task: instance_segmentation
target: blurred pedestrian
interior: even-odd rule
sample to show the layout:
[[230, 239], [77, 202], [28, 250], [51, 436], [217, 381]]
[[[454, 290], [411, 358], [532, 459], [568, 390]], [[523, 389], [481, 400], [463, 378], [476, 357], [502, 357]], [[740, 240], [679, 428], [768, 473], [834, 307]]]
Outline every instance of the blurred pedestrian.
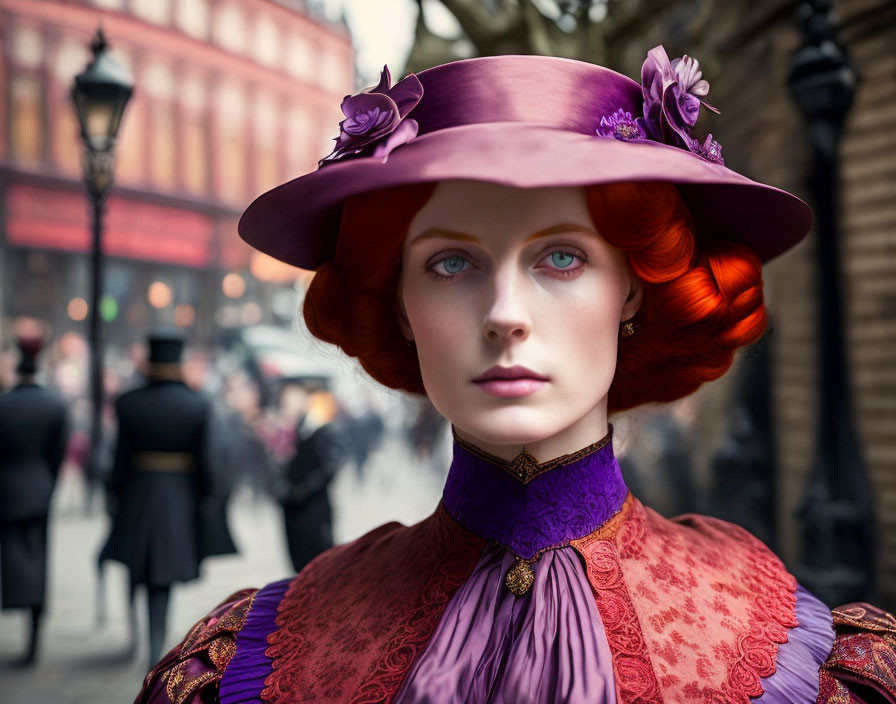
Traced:
[[118, 434], [113, 467], [106, 482], [113, 522], [111, 532], [98, 560], [113, 559], [125, 564], [129, 570], [132, 610], [136, 586], [145, 585], [148, 599], [150, 661], [158, 661], [164, 641], [167, 611], [172, 583], [198, 579], [200, 562], [205, 556], [236, 552], [224, 517], [224, 498], [220, 494], [210, 455], [211, 404], [202, 394], [189, 388], [183, 381], [181, 362], [184, 341], [177, 332], [160, 332], [150, 336], [146, 385], [117, 397]]
[[355, 466], [357, 476], [359, 480], [363, 479], [365, 467], [370, 455], [377, 450], [382, 441], [385, 429], [385, 425], [381, 415], [374, 408], [367, 406], [360, 415], [346, 418], [346, 424], [348, 428], [349, 451]]
[[317, 555], [333, 546], [332, 509], [327, 490], [335, 475], [347, 458], [347, 444], [344, 432], [336, 421], [338, 405], [322, 379], [297, 377], [285, 380], [280, 392], [280, 405], [284, 420], [295, 428], [294, 452], [284, 466], [284, 482], [280, 493], [288, 546], [293, 567], [298, 572]]
[[35, 380], [37, 356], [43, 345], [42, 336], [20, 337], [17, 341], [21, 356], [17, 369], [18, 383], [0, 398], [0, 580], [3, 609], [24, 608], [30, 610], [31, 628], [24, 663], [31, 664], [36, 658], [40, 624], [45, 602], [47, 574], [47, 540], [50, 500], [65, 453], [68, 433], [67, 410], [62, 398], [38, 385]]
[[215, 435], [216, 464], [220, 466], [231, 487], [242, 481], [250, 488], [255, 499], [259, 500], [270, 492], [275, 474], [274, 462], [265, 442], [263, 416], [258, 388], [253, 379], [240, 368], [228, 375], [224, 382], [223, 398], [216, 411], [216, 427], [221, 430]]

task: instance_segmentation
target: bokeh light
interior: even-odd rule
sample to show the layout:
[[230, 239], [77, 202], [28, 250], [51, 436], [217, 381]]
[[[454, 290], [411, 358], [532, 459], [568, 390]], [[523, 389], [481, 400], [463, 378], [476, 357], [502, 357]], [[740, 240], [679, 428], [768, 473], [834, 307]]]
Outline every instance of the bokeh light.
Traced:
[[243, 277], [235, 272], [231, 272], [224, 276], [222, 280], [222, 291], [225, 296], [232, 299], [238, 299], [244, 295], [246, 288], [246, 283]]
[[151, 306], [158, 309], [164, 308], [170, 305], [173, 299], [173, 295], [169, 285], [161, 281], [155, 281], [148, 287], [147, 298]]
[[75, 297], [69, 301], [66, 309], [68, 317], [72, 320], [78, 322], [83, 321], [87, 317], [89, 308], [85, 299], [81, 297]]
[[292, 266], [260, 252], [254, 252], [250, 260], [249, 267], [250, 271], [255, 278], [261, 281], [275, 283], [292, 284], [296, 279], [299, 274], [300, 270]]
[[101, 318], [106, 322], [112, 322], [117, 319], [119, 312], [119, 305], [117, 300], [111, 295], [104, 295], [100, 301], [99, 309]]

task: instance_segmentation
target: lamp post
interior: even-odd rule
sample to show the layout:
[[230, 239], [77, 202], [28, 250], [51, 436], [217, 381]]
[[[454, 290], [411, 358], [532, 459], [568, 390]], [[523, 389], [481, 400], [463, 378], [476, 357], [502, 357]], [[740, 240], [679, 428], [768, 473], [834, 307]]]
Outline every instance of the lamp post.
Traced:
[[868, 482], [860, 450], [852, 406], [843, 329], [842, 289], [838, 235], [838, 146], [855, 91], [856, 79], [843, 48], [837, 44], [830, 0], [811, 0], [800, 5], [798, 17], [803, 27], [804, 43], [793, 56], [789, 87], [804, 117], [813, 159], [809, 183], [816, 213], [816, 248], [818, 297], [819, 393], [817, 437], [815, 455], [800, 514], [804, 539], [802, 559], [794, 571], [802, 583], [830, 606], [866, 599], [872, 580], [873, 533]]
[[93, 56], [86, 68], [76, 76], [71, 92], [81, 129], [81, 137], [84, 144], [84, 178], [92, 206], [91, 284], [89, 333], [90, 343], [90, 382], [92, 406], [90, 468], [95, 469], [102, 437], [101, 415], [103, 403], [103, 344], [100, 311], [103, 283], [103, 257], [102, 242], [105, 199], [114, 177], [114, 146], [123, 113], [133, 90], [133, 81], [127, 71], [108, 54], [109, 47], [101, 26], [96, 32], [91, 45]]

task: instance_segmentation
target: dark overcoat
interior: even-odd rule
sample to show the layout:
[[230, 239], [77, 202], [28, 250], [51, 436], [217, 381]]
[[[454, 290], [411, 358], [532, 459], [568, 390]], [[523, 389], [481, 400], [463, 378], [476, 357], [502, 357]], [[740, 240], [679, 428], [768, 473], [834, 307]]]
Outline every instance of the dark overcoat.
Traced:
[[335, 422], [319, 427], [305, 437], [300, 426], [297, 435], [296, 451], [285, 467], [285, 485], [281, 499], [283, 505], [286, 534], [291, 560], [297, 573], [317, 555], [333, 546], [332, 521], [332, 510], [328, 492], [329, 485], [347, 457], [347, 443], [343, 432]]
[[210, 449], [211, 404], [205, 397], [179, 381], [151, 380], [144, 387], [122, 394], [116, 401], [118, 432], [113, 467], [107, 480], [113, 523], [109, 538], [99, 559], [114, 559], [128, 566], [132, 583], [162, 586], [198, 578], [200, 560], [211, 554], [221, 554], [235, 551], [224, 517], [224, 502], [216, 484]]
[[51, 497], [67, 445], [67, 412], [65, 403], [59, 396], [35, 384], [22, 383], [0, 396], [0, 576], [3, 608], [16, 608], [42, 605], [45, 599], [47, 550], [47, 526]]

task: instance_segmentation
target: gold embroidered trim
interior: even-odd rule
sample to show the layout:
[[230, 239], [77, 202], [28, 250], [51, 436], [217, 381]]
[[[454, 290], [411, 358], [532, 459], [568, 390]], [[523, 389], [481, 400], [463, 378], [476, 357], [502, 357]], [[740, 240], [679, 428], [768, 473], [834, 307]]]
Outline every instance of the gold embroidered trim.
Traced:
[[[580, 554], [582, 550], [596, 540], [607, 539], [616, 533], [620, 524], [631, 511], [634, 500], [633, 495], [629, 492], [619, 510], [593, 531], [586, 536], [563, 543], [553, 545], [540, 549], [532, 558], [523, 558], [515, 553], [516, 561], [509, 569], [505, 575], [504, 585], [516, 596], [521, 596], [528, 592], [534, 581], [534, 566], [547, 551], [570, 546], [577, 550]], [[511, 549], [496, 541], [491, 541], [512, 553]]]
[[626, 519], [633, 509], [635, 499], [633, 495], [629, 492], [620, 509], [597, 529], [588, 535], [578, 539], [571, 540], [570, 545], [574, 546], [580, 553], [591, 544], [599, 540], [607, 540], [613, 537], [617, 532], [620, 526]]
[[613, 427], [609, 424], [609, 432], [604, 438], [571, 454], [566, 454], [544, 463], [539, 463], [536, 458], [524, 449], [516, 458], [510, 462], [486, 452], [459, 437], [452, 425], [452, 433], [454, 441], [461, 447], [471, 454], [500, 468], [522, 483], [525, 484], [540, 475], [555, 468], [572, 464], [605, 447], [612, 442]]

